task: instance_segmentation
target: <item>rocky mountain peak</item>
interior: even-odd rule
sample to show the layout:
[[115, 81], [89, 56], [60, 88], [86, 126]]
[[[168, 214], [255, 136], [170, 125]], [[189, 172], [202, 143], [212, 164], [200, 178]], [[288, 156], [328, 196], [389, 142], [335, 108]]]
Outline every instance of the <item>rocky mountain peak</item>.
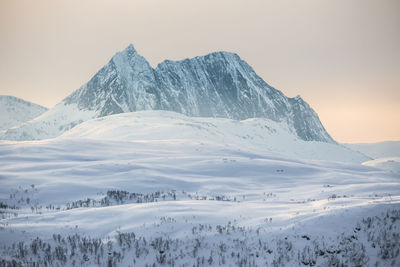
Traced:
[[85, 118], [101, 117], [114, 114], [144, 110], [165, 110], [172, 111], [195, 117], [219, 117], [240, 120], [251, 118], [265, 118], [284, 123], [301, 139], [308, 141], [334, 142], [320, 122], [318, 116], [306, 102], [299, 97], [291, 98], [286, 97], [282, 92], [270, 86], [260, 77], [256, 73], [251, 66], [234, 53], [226, 52], [217, 52], [177, 61], [165, 60], [154, 69], [150, 65], [146, 59], [137, 52], [133, 45], [129, 45], [126, 49], [115, 54], [107, 64], [102, 68], [84, 85], [65, 99], [50, 112], [57, 118], [57, 113], [63, 113], [63, 119], [68, 125], [58, 126], [60, 133], [83, 121], [83, 119], [76, 119], [76, 114], [70, 119], [63, 109], [73, 109], [85, 113]]

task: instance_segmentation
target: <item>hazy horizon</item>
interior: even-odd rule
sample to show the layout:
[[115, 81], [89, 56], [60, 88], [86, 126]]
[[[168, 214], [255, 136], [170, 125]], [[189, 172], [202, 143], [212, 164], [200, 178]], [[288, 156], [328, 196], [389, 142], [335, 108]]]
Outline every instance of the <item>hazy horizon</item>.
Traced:
[[400, 125], [398, 118], [400, 114], [400, 31], [400, 3], [396, 1], [305, 1], [301, 3], [293, 1], [272, 2], [266, 1], [212, 1], [192, 2], [175, 0], [166, 2], [150, 1], [84, 1], [1, 1], [0, 6], [0, 57], [0, 94], [12, 95], [48, 107], [52, 107], [85, 83], [116, 53], [132, 43], [136, 49], [154, 67], [165, 59], [177, 60], [198, 56], [217, 51], [227, 51], [236, 53], [251, 66], [260, 77], [289, 97], [300, 95], [318, 114], [324, 126], [337, 142], [373, 142], [391, 140], [400, 140]]

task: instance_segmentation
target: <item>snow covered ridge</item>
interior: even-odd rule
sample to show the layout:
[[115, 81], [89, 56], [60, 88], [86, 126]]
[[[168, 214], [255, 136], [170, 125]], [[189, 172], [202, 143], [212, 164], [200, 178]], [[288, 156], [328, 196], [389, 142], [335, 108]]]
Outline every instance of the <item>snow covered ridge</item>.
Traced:
[[19, 125], [32, 119], [40, 115], [49, 109], [44, 107], [21, 99], [13, 96], [0, 95], [0, 130], [5, 130]]
[[145, 141], [152, 140], [160, 140], [164, 141], [175, 140], [209, 143], [222, 144], [229, 148], [248, 149], [255, 151], [275, 153], [300, 159], [326, 160], [344, 162], [361, 163], [371, 159], [361, 154], [338, 144], [314, 141], [304, 141], [297, 137], [286, 123], [263, 118], [249, 119], [240, 121], [222, 118], [189, 117], [182, 114], [169, 111], [139, 111], [135, 112], [112, 115], [87, 121], [75, 127], [61, 136], [63, 138], [80, 138], [100, 140], [111, 140], [128, 141], [141, 140]]
[[372, 158], [374, 160], [367, 161], [363, 163], [363, 165], [380, 168], [391, 172], [395, 172], [400, 173], [400, 141], [384, 141], [386, 142], [368, 143], [363, 143], [343, 144], [347, 147], [355, 151], [358, 151], [363, 154]]
[[146, 59], [138, 54], [133, 45], [129, 45], [124, 51], [118, 53], [84, 85], [69, 96], [41, 117], [20, 127], [11, 129], [0, 135], [0, 139], [13, 140], [36, 140], [56, 137], [80, 123], [89, 119], [120, 113], [147, 110], [168, 110], [196, 117], [217, 117], [241, 120], [251, 118], [266, 118], [278, 122], [284, 122], [301, 139], [307, 141], [319, 141], [331, 143], [336, 143], [325, 130], [317, 115], [309, 105], [299, 97], [291, 98], [286, 97], [282, 92], [270, 86], [259, 77], [249, 65], [236, 54], [227, 52], [219, 52], [180, 61], [173, 61], [167, 60], [161, 63], [154, 69], [150, 66]]
[[368, 143], [354, 143], [342, 144], [344, 145], [355, 151], [358, 151], [374, 159], [376, 159], [388, 157], [400, 157], [400, 141], [384, 141], [386, 142]]

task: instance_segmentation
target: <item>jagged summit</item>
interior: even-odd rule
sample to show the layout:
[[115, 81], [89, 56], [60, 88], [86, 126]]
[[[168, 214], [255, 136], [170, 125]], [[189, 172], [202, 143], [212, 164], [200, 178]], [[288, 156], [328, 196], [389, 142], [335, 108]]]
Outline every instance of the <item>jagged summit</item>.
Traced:
[[[158, 64], [156, 68], [152, 68], [146, 59], [139, 54], [131, 43], [125, 50], [115, 54], [107, 64], [102, 68], [84, 85], [65, 99], [50, 111], [44, 123], [59, 130], [32, 130], [37, 126], [27, 125], [29, 129], [22, 130], [25, 138], [39, 139], [45, 136], [54, 137], [87, 119], [121, 113], [143, 110], [168, 110], [196, 117], [219, 117], [239, 120], [258, 117], [270, 119], [288, 124], [292, 132], [302, 139], [308, 141], [334, 142], [322, 125], [317, 115], [308, 104], [298, 97], [294, 98], [288, 98], [280, 91], [272, 87], [256, 74], [250, 65], [240, 58], [237, 54], [228, 52], [217, 52], [177, 61], [166, 60]], [[4, 134], [3, 138], [20, 139], [21, 134], [18, 130]], [[30, 137], [29, 131], [35, 131], [35, 136]], [[72, 109], [74, 115], [67, 115], [66, 110], [72, 114]], [[57, 114], [63, 114], [61, 120]]]
[[136, 52], [136, 51], [133, 44], [129, 44], [125, 50], [123, 51], [127, 51]]

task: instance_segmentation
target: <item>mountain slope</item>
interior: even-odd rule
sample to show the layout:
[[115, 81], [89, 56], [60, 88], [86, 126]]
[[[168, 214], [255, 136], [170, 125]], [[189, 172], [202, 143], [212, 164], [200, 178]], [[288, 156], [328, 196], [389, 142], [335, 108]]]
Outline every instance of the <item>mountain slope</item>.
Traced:
[[230, 148], [245, 150], [251, 149], [252, 151], [261, 153], [270, 152], [278, 153], [295, 158], [324, 160], [359, 163], [369, 160], [369, 158], [360, 153], [351, 150], [341, 145], [323, 142], [301, 140], [291, 131], [289, 126], [283, 122], [279, 123], [269, 119], [261, 118], [244, 120], [240, 121], [222, 118], [189, 117], [178, 113], [166, 111], [140, 111], [138, 112], [118, 114], [91, 120], [83, 123], [63, 134], [62, 138], [75, 138], [128, 141], [148, 140], [177, 141], [194, 143], [212, 143]]
[[[300, 139], [307, 141], [320, 141], [334, 143], [334, 141], [325, 130], [317, 115], [308, 104], [299, 97], [289, 98], [263, 81], [245, 61], [241, 60], [238, 55], [226, 52], [219, 52], [180, 61], [174, 61], [166, 60], [153, 69], [145, 59], [137, 53], [131, 44], [123, 51], [118, 53], [88, 82], [61, 102], [46, 115], [23, 127], [6, 132], [1, 138], [15, 140], [27, 140], [49, 138], [57, 136], [74, 126], [88, 119], [114, 114], [144, 110], [166, 110], [178, 112], [190, 116], [231, 118], [240, 120], [250, 118], [267, 118], [272, 120], [285, 122]], [[69, 116], [65, 110], [71, 109], [75, 111], [73, 116]]]
[[0, 130], [5, 130], [23, 123], [28, 121], [40, 115], [49, 109], [44, 107], [37, 104], [32, 103], [13, 96], [0, 95]]

